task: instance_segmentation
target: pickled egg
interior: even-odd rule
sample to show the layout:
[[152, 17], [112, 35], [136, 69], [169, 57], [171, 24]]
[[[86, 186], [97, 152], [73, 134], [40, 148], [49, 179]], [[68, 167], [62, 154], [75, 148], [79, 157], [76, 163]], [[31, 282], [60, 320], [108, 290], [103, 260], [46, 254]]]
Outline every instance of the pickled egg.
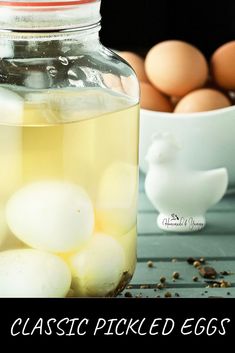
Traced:
[[7, 220], [9, 227], [15, 236], [28, 245], [36, 249], [57, 252], [64, 252], [71, 251], [79, 247], [91, 237], [94, 226], [94, 215], [93, 206], [88, 195], [85, 190], [75, 184], [57, 181], [47, 181], [43, 182], [37, 182], [27, 185], [16, 192], [10, 199], [7, 204], [6, 211]]
[[231, 41], [223, 45], [216, 50], [212, 56], [211, 61], [211, 69], [214, 80], [219, 86], [225, 89], [235, 89], [235, 41]]
[[190, 93], [183, 98], [181, 100], [177, 105], [174, 111], [176, 113], [183, 113], [200, 112], [213, 110], [227, 107], [231, 105], [229, 100], [224, 94], [219, 91], [213, 89], [209, 89], [205, 88], [206, 89], [202, 89], [196, 90]]
[[71, 279], [71, 273], [67, 264], [61, 259], [58, 256], [37, 250], [27, 249], [22, 249], [20, 250], [13, 250], [5, 251], [0, 253], [0, 297], [43, 297], [47, 298], [52, 297], [65, 297], [70, 289]]
[[134, 70], [140, 82], [141, 81], [148, 82], [148, 79], [146, 74], [145, 71], [144, 59], [138, 55], [134, 53], [127, 51], [121, 51], [123, 52], [118, 52], [119, 57], [120, 56], [129, 63], [129, 64]]
[[108, 234], [115, 235], [121, 235], [127, 233], [136, 224], [137, 202], [138, 187], [137, 178], [138, 171], [137, 166], [122, 162], [114, 162], [105, 170], [100, 182], [99, 187], [96, 205], [96, 209], [97, 223], [99, 224], [102, 231]]
[[205, 58], [199, 50], [190, 44], [181, 41], [173, 40], [168, 40], [160, 43], [154, 46], [148, 53], [145, 62], [145, 68], [149, 81], [159, 90], [168, 95], [181, 97], [193, 90], [202, 87], [206, 81], [208, 74], [208, 66]]
[[147, 109], [149, 110], [167, 112], [172, 112], [172, 106], [168, 98], [166, 97], [150, 84], [148, 83], [142, 82], [140, 83], [141, 91], [141, 98], [140, 102], [141, 108]]
[[90, 242], [85, 249], [72, 256], [71, 257], [68, 262], [72, 272], [72, 283], [71, 287], [73, 290], [75, 296], [106, 296], [116, 289], [120, 281], [125, 270], [125, 257], [123, 249], [116, 240], [106, 234], [95, 234]]

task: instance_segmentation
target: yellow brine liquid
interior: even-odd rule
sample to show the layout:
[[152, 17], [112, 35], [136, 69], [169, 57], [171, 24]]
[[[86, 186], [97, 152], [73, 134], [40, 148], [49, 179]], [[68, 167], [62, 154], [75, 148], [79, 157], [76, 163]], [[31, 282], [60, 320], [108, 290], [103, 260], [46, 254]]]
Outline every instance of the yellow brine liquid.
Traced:
[[136, 223], [138, 184], [138, 124], [139, 106], [120, 96], [94, 89], [81, 91], [80, 95], [67, 91], [60, 93], [55, 91], [44, 96], [39, 94], [31, 95], [21, 104], [19, 99], [18, 105], [11, 102], [12, 118], [6, 119], [3, 112], [0, 128], [0, 199], [0, 297], [16, 297], [113, 296], [123, 289], [133, 275], [136, 259]]

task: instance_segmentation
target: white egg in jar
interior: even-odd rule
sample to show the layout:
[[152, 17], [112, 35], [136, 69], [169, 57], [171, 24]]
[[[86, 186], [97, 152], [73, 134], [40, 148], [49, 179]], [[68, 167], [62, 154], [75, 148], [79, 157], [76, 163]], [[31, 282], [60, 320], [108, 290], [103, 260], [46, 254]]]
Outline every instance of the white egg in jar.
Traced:
[[122, 162], [114, 162], [104, 172], [99, 187], [96, 205], [97, 222], [101, 230], [106, 233], [116, 236], [125, 234], [135, 226], [136, 222], [137, 206], [138, 184], [138, 170], [137, 166]]
[[115, 239], [108, 235], [100, 233], [95, 233], [95, 234], [90, 242], [85, 249], [67, 259], [72, 272], [72, 283], [71, 287], [74, 291], [74, 295], [82, 297], [99, 297], [110, 295], [112, 295], [112, 291], [116, 290], [125, 271], [125, 255], [123, 249]]
[[22, 249], [20, 250], [12, 250], [0, 252], [0, 297], [42, 297], [46, 298], [55, 297], [65, 297], [69, 291], [71, 283], [71, 273], [66, 263], [59, 257], [53, 254], [30, 249]]
[[51, 251], [56, 253], [73, 251], [89, 240], [92, 235], [94, 224], [94, 214], [92, 202], [85, 190], [75, 184], [67, 182], [53, 181], [46, 181], [44, 182], [37, 182], [29, 184], [17, 191], [10, 199], [7, 204], [6, 210], [7, 222], [13, 234], [30, 247], [41, 250]]

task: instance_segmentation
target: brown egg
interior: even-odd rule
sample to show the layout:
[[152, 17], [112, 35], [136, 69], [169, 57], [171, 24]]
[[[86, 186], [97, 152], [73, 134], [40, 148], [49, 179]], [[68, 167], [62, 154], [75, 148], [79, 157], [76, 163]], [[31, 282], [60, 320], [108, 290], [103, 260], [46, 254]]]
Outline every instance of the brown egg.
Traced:
[[147, 76], [145, 72], [144, 59], [138, 55], [134, 53], [126, 51], [122, 51], [124, 52], [118, 52], [118, 55], [122, 57], [123, 59], [127, 61], [134, 70], [139, 80], [139, 81], [148, 82], [148, 80]]
[[206, 81], [208, 74], [208, 66], [206, 60], [201, 52], [193, 46], [187, 43], [180, 41], [173, 40], [162, 42], [154, 46], [147, 55], [145, 63], [145, 67], [147, 75], [151, 83], [158, 89], [166, 94], [173, 96], [179, 96], [181, 97], [193, 90], [202, 87]]
[[181, 99], [182, 97], [171, 96], [170, 99], [171, 102], [174, 107], [176, 106]]
[[231, 41], [223, 45], [216, 50], [212, 56], [211, 61], [211, 69], [212, 75], [216, 83], [221, 87], [225, 89], [235, 89], [235, 41]]
[[108, 88], [118, 92], [123, 93], [123, 89], [121, 79], [120, 77], [110, 73], [104, 73], [103, 76], [103, 81], [104, 83]]
[[183, 97], [177, 105], [174, 111], [176, 113], [183, 113], [202, 112], [207, 111], [214, 110], [227, 107], [231, 105], [229, 100], [224, 94], [219, 91], [213, 89], [209, 89], [205, 88], [206, 89], [202, 89], [196, 90]]
[[141, 108], [147, 109], [149, 110], [167, 112], [172, 112], [172, 106], [168, 98], [166, 97], [150, 84], [148, 83], [142, 82], [140, 83], [141, 93], [141, 98], [140, 102]]

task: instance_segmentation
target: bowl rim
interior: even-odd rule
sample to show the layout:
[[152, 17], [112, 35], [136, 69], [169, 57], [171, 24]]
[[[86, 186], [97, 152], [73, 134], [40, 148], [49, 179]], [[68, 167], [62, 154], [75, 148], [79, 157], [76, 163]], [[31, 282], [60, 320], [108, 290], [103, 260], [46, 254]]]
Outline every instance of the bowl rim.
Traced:
[[224, 113], [229, 112], [227, 113], [234, 112], [235, 114], [235, 105], [233, 105], [231, 106], [214, 110], [207, 111], [203, 112], [183, 113], [164, 112], [158, 111], [149, 110], [141, 108], [141, 112], [145, 113], [151, 116], [156, 116], [168, 118], [173, 119], [179, 118], [186, 119], [192, 118], [207, 117], [217, 116], [221, 114], [222, 113]]

